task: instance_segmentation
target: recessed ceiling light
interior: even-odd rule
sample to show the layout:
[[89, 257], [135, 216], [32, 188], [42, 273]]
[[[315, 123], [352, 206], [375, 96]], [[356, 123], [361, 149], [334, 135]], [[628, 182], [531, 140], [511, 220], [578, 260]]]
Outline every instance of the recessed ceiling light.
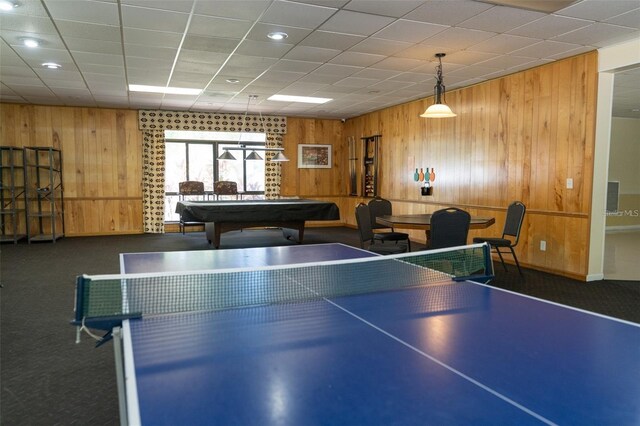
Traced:
[[0, 11], [10, 11], [15, 8], [19, 7], [18, 3], [8, 0], [0, 0]]
[[233, 84], [236, 84], [240, 82], [240, 80], [238, 79], [232, 78], [228, 78], [230, 79], [226, 79], [226, 82]]
[[201, 89], [181, 88], [173, 87], [155, 86], [139, 85], [135, 85], [131, 84], [129, 87], [129, 91], [136, 92], [159, 93], [169, 94], [188, 95], [199, 95], [202, 91]]
[[31, 38], [22, 38], [21, 40], [26, 47], [33, 48], [39, 47], [40, 43], [37, 39]]
[[273, 40], [282, 40], [287, 38], [288, 36], [288, 34], [283, 32], [272, 32], [267, 35], [268, 37], [269, 38]]
[[43, 66], [50, 69], [57, 69], [61, 68], [61, 65], [56, 63], [50, 62], [45, 62], [47, 63], [42, 63], [42, 67]]
[[267, 99], [273, 101], [297, 102], [304, 103], [322, 104], [328, 102], [332, 100], [332, 98], [327, 98], [309, 97], [301, 96], [279, 95], [273, 95]]

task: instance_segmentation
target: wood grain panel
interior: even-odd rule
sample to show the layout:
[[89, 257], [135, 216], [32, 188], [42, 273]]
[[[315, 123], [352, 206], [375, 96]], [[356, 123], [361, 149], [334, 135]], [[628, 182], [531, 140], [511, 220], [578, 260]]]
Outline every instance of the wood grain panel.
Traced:
[[141, 190], [142, 170], [142, 137], [137, 125], [137, 112], [125, 110], [1, 104], [0, 113], [0, 133], [3, 145], [18, 146], [51, 146], [62, 150], [63, 164], [63, 180], [65, 200], [65, 226], [67, 235], [103, 235], [111, 233], [142, 233], [142, 194]]
[[[452, 119], [432, 120], [418, 119], [419, 115], [432, 100], [421, 100], [381, 110], [347, 121], [343, 135], [358, 138], [372, 134], [381, 134], [381, 196], [394, 200], [394, 208], [407, 213], [427, 212], [448, 205], [471, 206], [479, 212], [498, 212], [503, 215], [507, 205], [516, 199], [524, 202], [528, 209], [525, 234], [518, 248], [519, 256], [525, 264], [542, 269], [565, 273], [572, 276], [585, 276], [590, 216], [597, 79], [597, 52], [591, 52], [448, 93], [447, 102], [459, 116]], [[436, 172], [433, 197], [423, 197], [412, 177], [415, 168], [408, 164], [408, 158], [415, 158], [415, 167], [434, 167]], [[496, 215], [497, 224], [488, 231], [493, 235], [500, 235], [504, 221], [503, 216]], [[547, 242], [547, 252], [542, 252], [539, 248], [541, 239]], [[574, 189], [566, 189], [567, 178], [573, 179]], [[352, 212], [346, 212], [347, 223], [353, 225]]]

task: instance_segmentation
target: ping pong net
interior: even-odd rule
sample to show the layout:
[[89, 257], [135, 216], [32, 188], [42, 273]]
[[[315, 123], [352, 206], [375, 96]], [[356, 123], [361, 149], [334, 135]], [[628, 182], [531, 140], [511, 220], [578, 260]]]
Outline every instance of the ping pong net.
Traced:
[[94, 337], [89, 328], [108, 331], [101, 341], [110, 340], [110, 329], [121, 324], [122, 320], [147, 316], [203, 311], [212, 311], [270, 304], [297, 302], [411, 288], [420, 286], [450, 284], [463, 280], [486, 282], [494, 277], [489, 245], [485, 243], [444, 249], [353, 259], [249, 268], [224, 269], [173, 273], [163, 273], [79, 276], [76, 282], [75, 320], [71, 322], [78, 327], [77, 341], [82, 329]]

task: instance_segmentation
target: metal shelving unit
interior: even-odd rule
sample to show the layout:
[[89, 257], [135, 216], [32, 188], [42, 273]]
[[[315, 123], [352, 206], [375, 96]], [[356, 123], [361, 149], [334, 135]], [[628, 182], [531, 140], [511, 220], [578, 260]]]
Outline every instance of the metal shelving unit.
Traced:
[[62, 177], [62, 154], [60, 150], [48, 147], [24, 147], [26, 174], [26, 189], [28, 225], [31, 231], [28, 238], [28, 242], [39, 241], [55, 241], [64, 236], [64, 211]]
[[0, 242], [11, 242], [16, 243], [27, 236], [28, 232], [27, 219], [27, 204], [25, 198], [25, 183], [24, 150], [20, 148], [5, 146], [0, 146]]

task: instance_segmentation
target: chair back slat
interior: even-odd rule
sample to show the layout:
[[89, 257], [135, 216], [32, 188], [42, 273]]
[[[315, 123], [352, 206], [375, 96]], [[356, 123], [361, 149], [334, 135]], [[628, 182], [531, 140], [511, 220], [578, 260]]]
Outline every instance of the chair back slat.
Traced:
[[214, 193], [218, 195], [237, 195], [238, 193], [237, 187], [237, 183], [233, 181], [215, 181], [214, 184]]
[[184, 181], [179, 183], [179, 195], [204, 195], [205, 193], [204, 187], [204, 183], [199, 181]]

